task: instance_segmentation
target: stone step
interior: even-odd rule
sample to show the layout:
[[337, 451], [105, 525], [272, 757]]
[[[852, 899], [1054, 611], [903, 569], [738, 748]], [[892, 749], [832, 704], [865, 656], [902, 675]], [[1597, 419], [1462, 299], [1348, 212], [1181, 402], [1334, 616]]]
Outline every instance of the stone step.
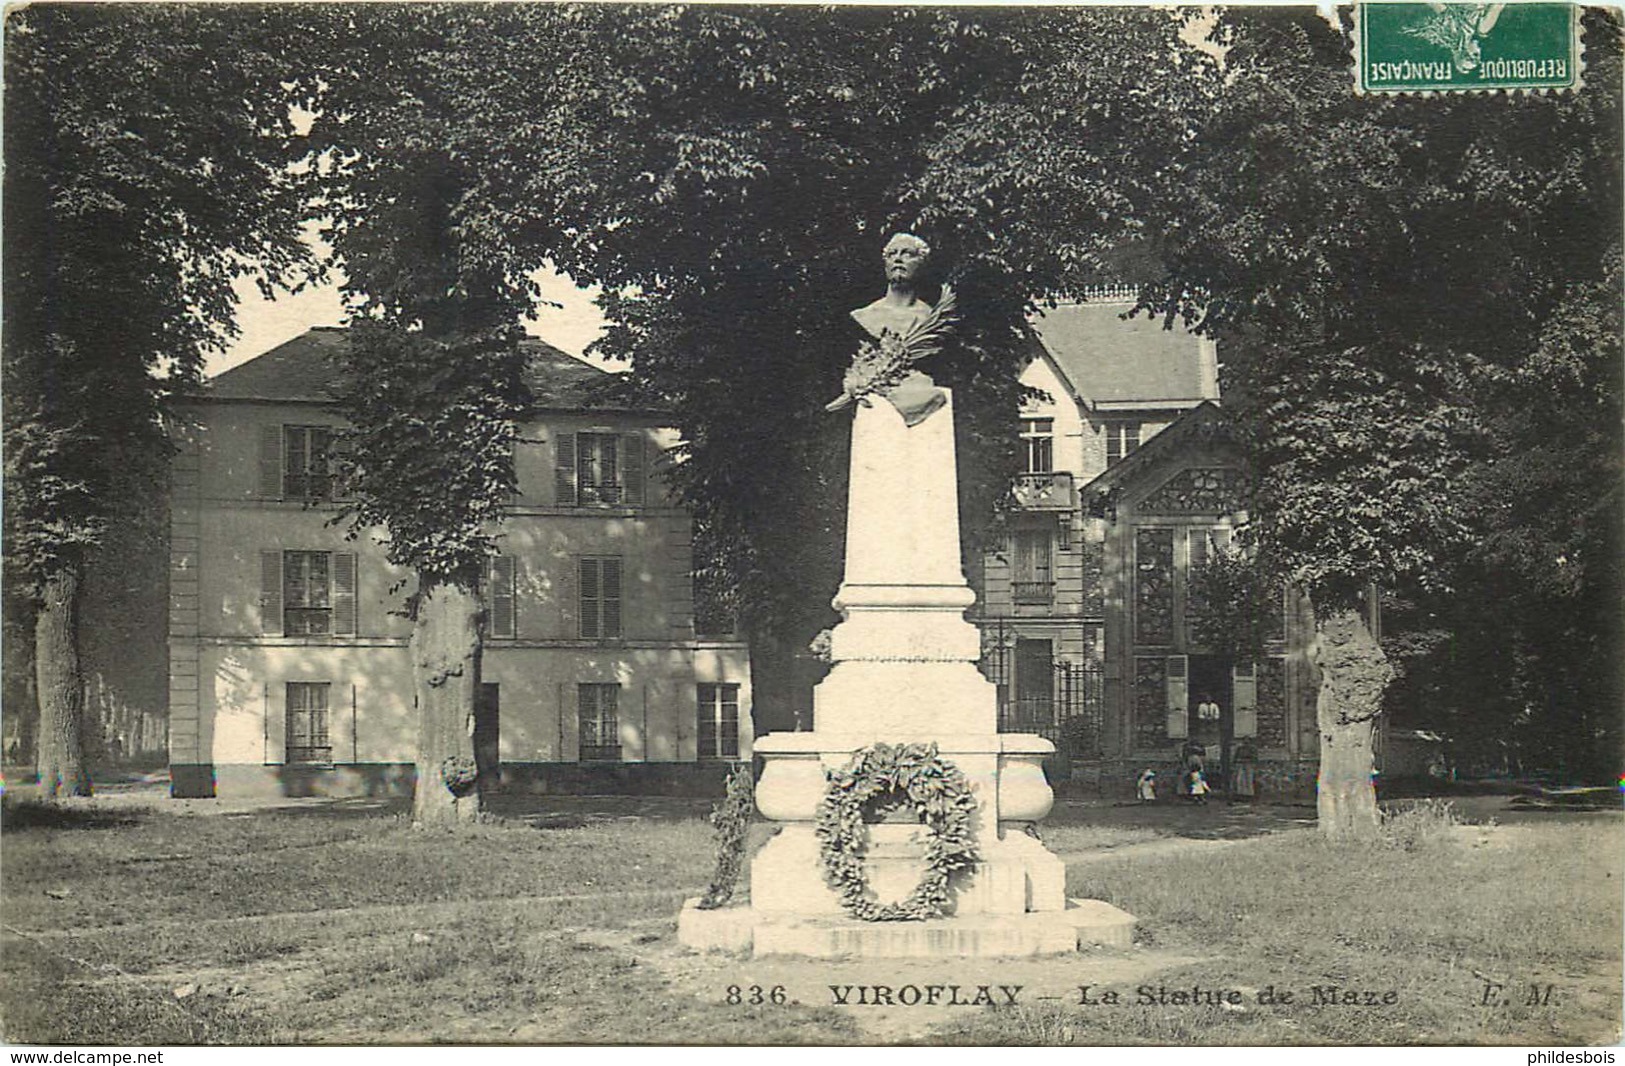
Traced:
[[1012, 957], [1070, 953], [1090, 944], [1125, 950], [1131, 947], [1135, 918], [1118, 908], [1101, 900], [1069, 900], [1067, 910], [1011, 915], [967, 915], [917, 922], [867, 922], [845, 917], [806, 917], [758, 914], [745, 905], [709, 911], [697, 910], [697, 898], [686, 901], [679, 919], [679, 940], [695, 950], [824, 958], [854, 957], [895, 958]]

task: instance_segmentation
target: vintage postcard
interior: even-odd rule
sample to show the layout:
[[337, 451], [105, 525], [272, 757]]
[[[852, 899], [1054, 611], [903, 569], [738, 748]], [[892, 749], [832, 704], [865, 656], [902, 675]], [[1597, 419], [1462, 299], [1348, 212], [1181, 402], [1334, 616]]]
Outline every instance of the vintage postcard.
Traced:
[[535, 1045], [1020, 1045], [1104, 1048], [1517, 1047], [1529, 1065], [1612, 1062], [1622, 1031], [1625, 746], [1621, 11], [1559, 3], [1369, 3], [1307, 7], [474, 4], [44, 4], [9, 7], [4, 26], [4, 656], [0, 1031], [16, 1062], [183, 1063], [203, 1045], [381, 1056], [396, 1046], [474, 1046], [516, 1058]]

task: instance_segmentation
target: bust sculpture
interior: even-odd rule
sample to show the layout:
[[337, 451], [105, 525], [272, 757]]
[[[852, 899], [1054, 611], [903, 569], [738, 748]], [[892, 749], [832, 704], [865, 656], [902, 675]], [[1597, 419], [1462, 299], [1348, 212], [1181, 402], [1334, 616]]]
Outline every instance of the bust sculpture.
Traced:
[[873, 340], [862, 345], [845, 377], [842, 396], [826, 406], [835, 411], [853, 402], [868, 404], [868, 396], [879, 392], [896, 407], [908, 426], [915, 426], [944, 405], [947, 395], [926, 375], [913, 367], [914, 363], [940, 350], [941, 338], [953, 321], [954, 296], [946, 286], [935, 306], [921, 296], [920, 289], [930, 261], [931, 248], [925, 241], [911, 234], [898, 233], [889, 240], [882, 254], [888, 290], [881, 298], [850, 313], [853, 319]]
[[898, 233], [889, 240], [882, 253], [887, 286], [887, 293], [867, 306], [851, 311], [852, 318], [877, 340], [888, 330], [902, 337], [917, 322], [928, 314], [933, 307], [919, 295], [919, 288], [929, 264], [931, 249], [925, 241], [911, 234]]

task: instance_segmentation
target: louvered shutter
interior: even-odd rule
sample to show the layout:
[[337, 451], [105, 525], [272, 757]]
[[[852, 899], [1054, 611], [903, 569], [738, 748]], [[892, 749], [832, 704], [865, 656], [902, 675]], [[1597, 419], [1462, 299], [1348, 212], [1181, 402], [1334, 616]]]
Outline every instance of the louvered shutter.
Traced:
[[280, 424], [263, 425], [260, 431], [258, 496], [267, 499], [281, 499], [283, 470], [282, 460], [283, 430]]
[[279, 550], [261, 551], [261, 588], [260, 592], [261, 630], [264, 634], [281, 635], [283, 631], [282, 554]]
[[578, 504], [576, 435], [572, 433], [559, 431], [554, 434], [555, 462], [555, 503], [561, 506], [574, 506]]
[[497, 556], [489, 559], [488, 586], [491, 636], [499, 638], [513, 638], [516, 633], [515, 559], [511, 556]]
[[646, 474], [645, 439], [642, 434], [627, 434], [622, 437], [621, 449], [622, 453], [621, 459], [623, 488], [623, 502], [630, 506], [644, 506], [646, 499]]
[[357, 572], [356, 557], [354, 553], [340, 552], [333, 553], [331, 570], [333, 631], [335, 635], [354, 636], [357, 632]]
[[602, 636], [606, 638], [617, 638], [622, 636], [621, 611], [621, 564], [618, 558], [606, 558], [601, 560]]
[[1236, 663], [1233, 669], [1233, 735], [1238, 738], [1257, 736], [1256, 677], [1255, 664], [1250, 662]]
[[1188, 737], [1188, 701], [1187, 656], [1170, 656], [1166, 658], [1167, 732], [1170, 739], [1183, 739]]
[[601, 616], [599, 560], [591, 558], [581, 558], [578, 566], [579, 586], [580, 634], [584, 638], [597, 638], [601, 636], [600, 620]]

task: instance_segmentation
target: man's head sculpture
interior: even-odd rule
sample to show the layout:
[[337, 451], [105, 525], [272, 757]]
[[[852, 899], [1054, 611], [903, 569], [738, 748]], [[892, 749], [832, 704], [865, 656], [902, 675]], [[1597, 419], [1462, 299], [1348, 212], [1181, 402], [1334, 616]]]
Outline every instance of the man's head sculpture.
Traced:
[[888, 284], [913, 288], [919, 284], [928, 265], [931, 253], [930, 245], [922, 239], [910, 233], [898, 233], [888, 241], [883, 251], [883, 261]]

